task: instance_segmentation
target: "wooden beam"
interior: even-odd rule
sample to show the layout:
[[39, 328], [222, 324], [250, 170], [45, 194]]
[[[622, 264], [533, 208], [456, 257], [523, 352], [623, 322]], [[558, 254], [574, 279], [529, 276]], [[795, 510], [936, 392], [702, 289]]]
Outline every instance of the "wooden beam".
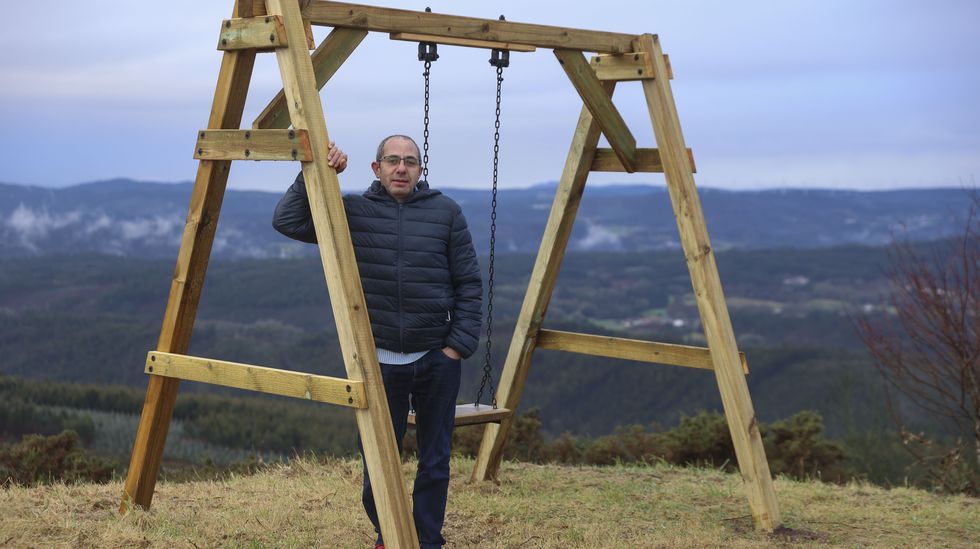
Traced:
[[596, 120], [626, 171], [631, 173], [636, 171], [636, 141], [610, 97], [604, 90], [603, 86], [580, 51], [561, 49], [555, 49], [554, 53], [585, 104]]
[[[709, 350], [706, 348], [622, 338], [541, 329], [538, 334], [537, 345], [538, 349], [546, 349], [644, 362], [712, 370], [714, 369]], [[744, 374], [749, 373], [744, 353], [739, 353]]]
[[[663, 173], [663, 167], [658, 149], [643, 148], [636, 150], [636, 159], [635, 172], [646, 173]], [[606, 148], [599, 148], [596, 152], [591, 169], [594, 172], [625, 172], [626, 170], [612, 149]], [[687, 152], [692, 172], [696, 171], [692, 150], [688, 148]]]
[[433, 13], [376, 7], [364, 5], [320, 0], [311, 0], [303, 7], [303, 16], [315, 25], [355, 28], [376, 32], [395, 33], [399, 32], [423, 34], [443, 37], [439, 40], [460, 38], [529, 45], [544, 48], [562, 48], [605, 53], [620, 53], [632, 51], [631, 42], [637, 35], [566, 28]]
[[[310, 54], [291, 46], [276, 51], [292, 124], [298, 130], [307, 130], [314, 153], [313, 161], [301, 163], [309, 202], [342, 354], [349, 379], [363, 381], [368, 408], [354, 410], [367, 472], [370, 476], [381, 529], [386, 547], [413, 548], [419, 544], [394, 434], [366, 304], [336, 171], [328, 165], [327, 154], [329, 138]], [[302, 41], [303, 23], [297, 0], [265, 0], [270, 14], [282, 15], [287, 35], [292, 43]]]
[[498, 49], [519, 52], [534, 52], [537, 48], [533, 46], [512, 43], [469, 39], [455, 38], [433, 35], [400, 32], [398, 33], [390, 33], [389, 38], [393, 40], [416, 42], [431, 42], [443, 45], [449, 45], [474, 48], [491, 49]]
[[662, 161], [668, 188], [699, 311], [742, 477], [745, 483], [751, 513], [757, 528], [771, 531], [781, 523], [772, 481], [756, 417], [741, 366], [736, 342], [701, 206], [689, 165], [679, 119], [667, 76], [667, 70], [658, 38], [653, 35], [642, 35], [635, 43], [635, 50], [650, 54], [654, 67], [654, 79], [644, 80], [642, 84]]
[[260, 17], [238, 18], [229, 19], [222, 21], [217, 49], [223, 51], [250, 49], [256, 49], [262, 51], [268, 51], [275, 48], [288, 46], [281, 18], [267, 15]]
[[198, 132], [198, 140], [195, 147], [194, 159], [209, 160], [238, 160], [311, 161], [313, 157], [308, 134], [305, 130], [269, 129], [271, 130], [203, 130]]
[[[322, 89], [324, 86], [361, 42], [368, 32], [356, 29], [336, 28], [328, 36], [312, 55], [312, 60], [317, 89]], [[287, 128], [290, 124], [289, 111], [286, 105], [284, 91], [281, 89], [269, 103], [253, 123], [253, 128], [258, 129]]]
[[365, 408], [367, 404], [364, 393], [363, 382], [332, 377], [197, 357], [172, 353], [150, 352], [147, 356], [145, 373], [167, 377], [193, 381], [333, 404], [355, 408]]
[[[200, 161], [157, 347], [160, 352], [185, 353], [188, 347], [202, 288], [231, 163], [227, 161]], [[125, 483], [120, 512], [126, 512], [133, 504], [149, 510], [153, 495], [179, 384], [179, 380], [152, 375], [149, 381]], [[254, 50], [229, 51], [223, 55], [208, 124], [208, 128], [239, 128], [255, 58]], [[233, 17], [251, 17], [252, 1], [239, 0], [233, 11]]]
[[629, 53], [625, 54], [601, 54], [593, 56], [589, 62], [599, 80], [631, 81], [652, 78], [653, 71], [649, 56], [645, 53]]
[[[496, 398], [499, 405], [513, 411], [518, 410], [540, 328], [553, 292], [560, 266], [568, 243], [600, 134], [599, 126], [587, 107], [583, 107], [572, 140], [568, 155], [544, 232], [520, 313], [518, 317], [498, 387]], [[489, 424], [485, 427], [480, 449], [476, 458], [471, 477], [472, 481], [495, 479], [502, 459], [508, 430], [513, 422], [513, 417], [503, 418], [500, 424]], [[607, 95], [612, 96], [616, 82], [604, 82], [602, 85]]]

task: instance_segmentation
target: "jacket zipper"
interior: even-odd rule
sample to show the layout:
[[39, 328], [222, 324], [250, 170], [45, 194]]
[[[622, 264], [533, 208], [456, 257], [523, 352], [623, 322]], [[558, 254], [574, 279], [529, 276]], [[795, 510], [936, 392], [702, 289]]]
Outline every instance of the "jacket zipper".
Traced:
[[397, 296], [398, 310], [399, 349], [399, 352], [404, 352], [404, 316], [402, 298], [402, 278], [401, 273], [402, 251], [402, 243], [403, 205], [399, 201], [398, 206], [397, 215], [396, 238], [397, 242], [396, 263]]

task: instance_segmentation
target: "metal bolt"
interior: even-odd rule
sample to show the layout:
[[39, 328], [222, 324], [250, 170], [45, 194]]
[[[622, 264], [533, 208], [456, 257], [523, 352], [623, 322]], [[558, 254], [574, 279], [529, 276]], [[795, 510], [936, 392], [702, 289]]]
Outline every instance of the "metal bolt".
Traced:
[[250, 131], [246, 131], [244, 134], [245, 139], [250, 139], [251, 135], [251, 133]]
[[248, 149], [247, 148], [244, 152], [245, 157], [249, 157], [250, 155], [250, 150]]
[[296, 160], [298, 157], [298, 150], [296, 149], [292, 149], [291, 154], [293, 159]]
[[276, 37], [275, 34], [270, 34], [269, 36], [270, 42], [274, 42], [273, 43], [276, 41]]
[[639, 54], [634, 54], [634, 60], [639, 60], [640, 58]]
[[271, 18], [267, 16], [264, 21], [266, 22], [264, 23], [269, 23], [271, 20]]
[[151, 355], [150, 358], [151, 361], [155, 361], [156, 359], [155, 355]]
[[637, 69], [637, 73], [638, 75], [642, 75], [643, 73], [643, 69]]
[[204, 139], [206, 137], [206, 133], [202, 131], [200, 134], [200, 139]]
[[203, 155], [203, 148], [198, 148], [197, 153], [199, 155]]
[[349, 393], [353, 392], [352, 391], [352, 387], [349, 385], [346, 386], [346, 391]]
[[288, 133], [288, 138], [291, 140], [295, 138], [295, 131], [293, 130], [289, 130]]
[[348, 399], [348, 403], [351, 404], [353, 404], [354, 401], [352, 397], [349, 397]]
[[231, 26], [231, 21], [229, 20], [230, 21], [225, 21], [225, 28], [230, 28]]
[[227, 39], [222, 39], [222, 45], [227, 45]]
[[153, 372], [153, 366], [149, 366], [148, 369], [149, 372]]

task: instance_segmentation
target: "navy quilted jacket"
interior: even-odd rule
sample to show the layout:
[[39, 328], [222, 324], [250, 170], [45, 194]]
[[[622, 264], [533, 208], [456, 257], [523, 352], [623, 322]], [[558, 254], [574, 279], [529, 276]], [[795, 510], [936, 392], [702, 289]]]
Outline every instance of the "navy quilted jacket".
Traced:
[[[393, 199], [377, 180], [361, 195], [344, 195], [344, 203], [375, 342], [378, 347], [404, 353], [452, 347], [465, 358], [477, 350], [480, 335], [482, 286], [478, 263], [466, 221], [458, 204], [423, 181], [418, 184], [414, 193], [401, 204]], [[303, 176], [301, 172], [276, 207], [273, 222], [275, 230], [293, 239], [315, 244], [316, 238]]]

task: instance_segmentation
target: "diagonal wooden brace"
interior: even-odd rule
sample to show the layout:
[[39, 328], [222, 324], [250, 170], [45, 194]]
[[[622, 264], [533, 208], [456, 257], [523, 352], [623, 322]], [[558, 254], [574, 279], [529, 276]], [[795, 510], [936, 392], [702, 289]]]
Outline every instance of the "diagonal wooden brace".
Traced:
[[576, 50], [555, 49], [554, 52], [566, 73], [609, 142], [626, 172], [632, 173], [636, 171], [636, 141], [599, 79], [581, 52]]

